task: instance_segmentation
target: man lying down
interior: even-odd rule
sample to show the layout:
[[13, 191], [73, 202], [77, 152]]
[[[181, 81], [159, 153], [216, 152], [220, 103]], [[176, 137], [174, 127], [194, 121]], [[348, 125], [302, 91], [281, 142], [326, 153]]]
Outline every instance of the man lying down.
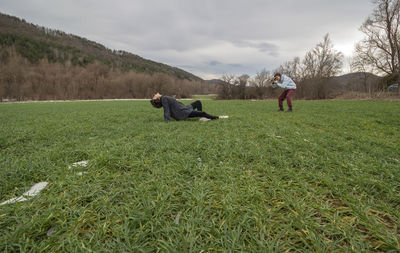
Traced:
[[156, 93], [150, 101], [154, 108], [164, 108], [164, 118], [165, 122], [169, 122], [171, 117], [178, 121], [181, 120], [185, 120], [189, 118], [199, 117], [201, 121], [214, 120], [224, 118], [228, 118], [228, 116], [214, 116], [207, 113], [203, 111], [201, 101], [198, 100], [189, 105], [185, 105], [174, 98]]

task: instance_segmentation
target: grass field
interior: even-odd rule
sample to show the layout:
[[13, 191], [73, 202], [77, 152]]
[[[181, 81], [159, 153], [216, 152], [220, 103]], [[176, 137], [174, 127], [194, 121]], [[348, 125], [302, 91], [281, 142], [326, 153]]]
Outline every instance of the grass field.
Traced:
[[[162, 110], [153, 109], [147, 101], [108, 101], [104, 102], [73, 102], [0, 104], [0, 202], [19, 196], [37, 182], [50, 182], [40, 194], [28, 201], [0, 206], [0, 251], [41, 251], [146, 252], [150, 251], [191, 252], [236, 251], [258, 252], [307, 251], [325, 252], [364, 251], [395, 251], [400, 249], [400, 102], [350, 101], [295, 101], [295, 113], [278, 113], [276, 102], [226, 101], [204, 101], [204, 110], [212, 114], [229, 115], [229, 119], [203, 122], [193, 121], [163, 123]], [[71, 163], [88, 160], [88, 167], [67, 168]], [[78, 172], [88, 172], [79, 177]]]
[[193, 99], [208, 100], [215, 100], [217, 98], [217, 94], [209, 94], [207, 95], [193, 95]]

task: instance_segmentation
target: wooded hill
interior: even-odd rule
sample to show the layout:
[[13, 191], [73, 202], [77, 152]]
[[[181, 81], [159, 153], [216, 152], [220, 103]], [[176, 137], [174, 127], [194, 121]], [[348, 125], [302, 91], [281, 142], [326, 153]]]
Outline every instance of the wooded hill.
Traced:
[[192, 74], [180, 69], [146, 59], [128, 52], [111, 50], [98, 43], [77, 36], [31, 24], [21, 19], [0, 13], [0, 101], [22, 100], [56, 100], [89, 99], [138, 98], [150, 98], [155, 92], [178, 97], [189, 97], [194, 94], [203, 94], [216, 93], [217, 87]]
[[47, 59], [50, 62], [55, 62], [64, 63], [69, 61], [74, 65], [84, 66], [95, 61], [98, 61], [107, 65], [125, 72], [131, 70], [149, 74], [160, 73], [164, 73], [179, 79], [186, 79], [190, 81], [200, 81], [200, 78], [181, 69], [164, 64], [145, 59], [137, 55], [128, 52], [111, 50], [100, 44], [81, 37], [55, 30], [50, 29], [29, 23], [22, 19], [4, 14], [0, 13], [0, 45], [2, 46], [1, 57], [3, 60], [8, 56], [4, 48], [14, 46], [18, 54], [26, 58], [32, 63], [36, 63], [43, 59]]

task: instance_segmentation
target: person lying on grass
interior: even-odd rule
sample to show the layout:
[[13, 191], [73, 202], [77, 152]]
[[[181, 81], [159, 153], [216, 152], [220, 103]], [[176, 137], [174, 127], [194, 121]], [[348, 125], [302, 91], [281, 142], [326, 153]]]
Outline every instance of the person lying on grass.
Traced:
[[203, 111], [202, 110], [202, 103], [198, 100], [189, 105], [185, 105], [178, 101], [174, 98], [156, 93], [150, 101], [153, 107], [158, 108], [163, 107], [164, 111], [164, 118], [165, 122], [169, 122], [171, 117], [178, 121], [181, 120], [186, 120], [187, 118], [200, 117], [200, 120], [205, 121], [211, 120], [215, 120], [221, 118], [227, 118], [227, 116], [216, 116], [210, 115]]

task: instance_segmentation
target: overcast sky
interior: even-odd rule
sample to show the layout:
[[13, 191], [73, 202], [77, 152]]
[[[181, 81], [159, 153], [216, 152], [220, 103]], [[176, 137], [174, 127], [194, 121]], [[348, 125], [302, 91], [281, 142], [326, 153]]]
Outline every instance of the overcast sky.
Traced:
[[297, 56], [301, 57], [321, 40], [325, 34], [329, 33], [335, 47], [347, 56], [351, 55], [356, 42], [362, 38], [362, 33], [358, 29], [368, 15], [372, 12], [373, 6], [369, 0], [244, 0], [77, 0], [1, 0], [1, 12], [22, 18], [28, 22], [84, 37], [102, 44], [111, 49], [124, 50], [152, 60], [181, 68], [205, 79], [218, 78], [225, 74], [248, 74], [252, 76], [263, 69], [272, 70], [276, 68], [282, 63]]

